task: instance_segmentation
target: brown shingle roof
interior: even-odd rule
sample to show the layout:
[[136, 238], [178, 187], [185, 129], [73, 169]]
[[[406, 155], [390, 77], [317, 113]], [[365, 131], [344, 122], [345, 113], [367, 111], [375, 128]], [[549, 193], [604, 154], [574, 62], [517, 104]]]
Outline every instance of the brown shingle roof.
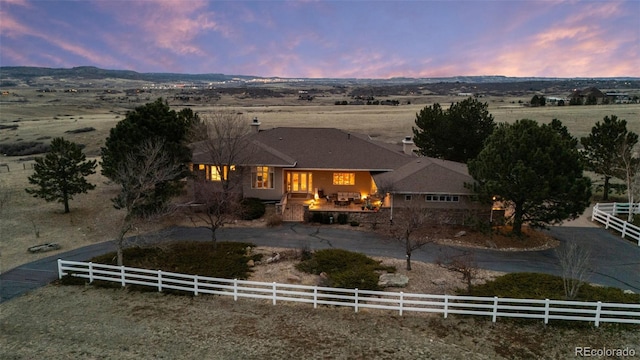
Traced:
[[391, 187], [391, 192], [398, 193], [436, 193], [459, 194], [473, 194], [472, 190], [465, 188], [464, 183], [473, 183], [473, 179], [469, 174], [466, 164], [426, 157], [420, 157], [398, 168], [394, 171], [374, 175], [374, 179], [378, 187]]
[[295, 167], [303, 169], [321, 169], [379, 171], [388, 171], [396, 168], [414, 158], [403, 153], [401, 146], [394, 146], [369, 139], [366, 135], [349, 133], [335, 128], [303, 128], [281, 127], [261, 131], [250, 136], [251, 140], [260, 146], [264, 151], [281, 158], [283, 154], [295, 161]]

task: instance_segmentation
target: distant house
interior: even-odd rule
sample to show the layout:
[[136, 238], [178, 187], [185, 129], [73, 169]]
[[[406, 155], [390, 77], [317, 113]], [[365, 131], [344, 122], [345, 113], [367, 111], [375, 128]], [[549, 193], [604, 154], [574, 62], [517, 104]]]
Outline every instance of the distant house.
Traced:
[[577, 89], [573, 91], [570, 97], [570, 103], [575, 103], [577, 99], [582, 105], [588, 103], [589, 99], [594, 99], [596, 104], [601, 104], [606, 97], [604, 93], [595, 87], [591, 87], [586, 89], [580, 90]]
[[[395, 207], [405, 207], [411, 204], [439, 210], [451, 210], [457, 214], [455, 222], [462, 222], [462, 218], [470, 213], [487, 213], [490, 206], [472, 201], [473, 193], [465, 184], [473, 182], [465, 164], [418, 156], [413, 151], [415, 147], [410, 137], [405, 138], [400, 144], [391, 144], [373, 140], [366, 135], [349, 132], [333, 128], [309, 128], [281, 127], [264, 130], [259, 130], [260, 122], [255, 119], [252, 124], [254, 130], [246, 139], [245, 150], [249, 155], [245, 164], [224, 164], [230, 168], [242, 168], [243, 195], [276, 203], [286, 220], [303, 220], [305, 215], [315, 211], [346, 212], [366, 214], [375, 211], [391, 211]], [[214, 181], [218, 176], [206, 172], [216, 172], [216, 164], [210, 163], [206, 148], [195, 144], [193, 155], [193, 170]]]

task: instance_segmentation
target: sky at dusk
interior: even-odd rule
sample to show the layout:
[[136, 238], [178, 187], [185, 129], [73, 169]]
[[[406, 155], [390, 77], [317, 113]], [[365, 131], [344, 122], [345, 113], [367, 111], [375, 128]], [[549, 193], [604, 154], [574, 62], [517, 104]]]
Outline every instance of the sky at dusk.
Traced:
[[167, 72], [197, 74], [212, 73], [282, 77], [377, 78], [404, 77], [441, 77], [467, 75], [500, 75], [520, 77], [640, 77], [640, 1], [525, 1], [259, 1], [139, 0], [58, 1], [54, 0], [0, 0], [0, 65], [63, 68], [86, 66], [142, 72]]

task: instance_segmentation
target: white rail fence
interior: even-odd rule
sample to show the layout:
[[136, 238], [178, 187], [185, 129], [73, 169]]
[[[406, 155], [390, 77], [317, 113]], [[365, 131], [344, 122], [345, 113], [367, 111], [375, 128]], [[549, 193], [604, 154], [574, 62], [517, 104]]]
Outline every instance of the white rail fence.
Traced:
[[83, 262], [67, 261], [58, 259], [59, 279], [67, 275], [87, 279], [91, 282], [98, 280], [119, 283], [123, 286], [131, 284], [155, 287], [159, 292], [170, 289], [190, 292], [195, 295], [208, 294], [231, 296], [236, 300], [242, 298], [264, 299], [270, 300], [274, 306], [279, 302], [297, 302], [313, 304], [314, 309], [321, 305], [353, 307], [356, 313], [361, 309], [376, 309], [397, 311], [401, 315], [406, 312], [442, 313], [445, 319], [450, 314], [490, 316], [494, 322], [500, 317], [543, 319], [545, 324], [552, 320], [565, 320], [593, 322], [596, 327], [601, 323], [617, 323], [640, 324], [640, 304], [628, 304], [550, 300], [514, 299], [510, 298], [437, 295], [362, 290], [261, 282], [215, 278], [160, 271]]
[[640, 203], [634, 203], [630, 205], [629, 203], [598, 203], [593, 207], [592, 216], [592, 221], [597, 221], [605, 225], [605, 230], [610, 228], [621, 233], [622, 238], [628, 237], [638, 242], [638, 246], [640, 246], [640, 228], [617, 217], [617, 215], [622, 215], [627, 214], [631, 211], [635, 214], [640, 213]]

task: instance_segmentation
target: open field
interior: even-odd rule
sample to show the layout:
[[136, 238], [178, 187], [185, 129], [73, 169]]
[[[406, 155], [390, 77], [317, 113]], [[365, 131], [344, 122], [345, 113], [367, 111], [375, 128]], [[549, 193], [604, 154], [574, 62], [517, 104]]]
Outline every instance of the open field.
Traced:
[[[400, 106], [366, 105], [335, 106], [334, 101], [350, 99], [344, 95], [329, 95], [317, 98], [313, 102], [299, 101], [297, 95], [285, 95], [281, 97], [256, 99], [239, 96], [226, 95], [206, 103], [192, 103], [174, 100], [169, 101], [175, 109], [189, 107], [202, 114], [223, 110], [228, 110], [243, 113], [248, 120], [258, 116], [264, 129], [279, 126], [332, 127], [368, 134], [383, 141], [398, 142], [405, 136], [411, 135], [416, 113], [426, 106], [437, 102], [445, 107], [452, 102], [461, 101], [464, 97], [431, 95], [421, 96], [411, 96], [401, 95], [388, 98], [400, 100]], [[12, 91], [0, 99], [0, 125], [18, 125], [17, 129], [0, 129], [0, 142], [33, 141], [46, 136], [64, 136], [69, 139], [87, 145], [87, 155], [97, 155], [109, 129], [125, 116], [126, 111], [160, 97], [171, 99], [176, 95], [168, 92], [156, 92], [135, 98], [93, 91], [73, 93], [36, 93], [33, 89]], [[489, 96], [481, 99], [489, 104], [489, 109], [497, 122], [512, 122], [519, 119], [527, 118], [547, 123], [556, 117], [562, 121], [574, 136], [581, 137], [589, 133], [592, 126], [605, 116], [614, 114], [628, 121], [629, 130], [640, 133], [640, 104], [624, 104], [618, 105], [525, 107], [518, 103], [531, 100], [528, 96], [514, 97]], [[83, 127], [95, 127], [95, 132], [76, 134], [65, 134], [65, 132]]]

